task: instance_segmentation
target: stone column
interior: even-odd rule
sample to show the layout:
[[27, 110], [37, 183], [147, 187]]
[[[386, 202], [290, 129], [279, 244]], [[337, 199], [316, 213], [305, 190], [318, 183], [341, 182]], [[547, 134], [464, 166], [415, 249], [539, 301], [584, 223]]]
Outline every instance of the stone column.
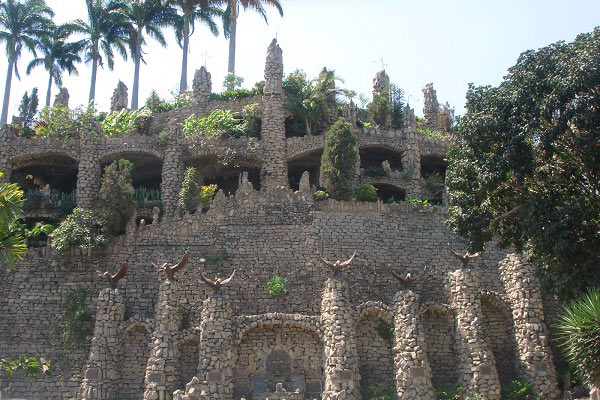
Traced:
[[359, 389], [360, 375], [358, 371], [358, 364], [357, 345], [355, 329], [356, 325], [356, 318], [355, 311], [349, 300], [349, 290], [348, 283], [340, 277], [332, 277], [326, 281], [321, 304], [321, 323], [323, 330], [324, 364], [325, 383], [322, 400], [352, 400], [361, 398], [361, 394]]
[[405, 176], [408, 181], [406, 187], [406, 196], [412, 198], [421, 198], [422, 194], [420, 179], [421, 162], [419, 144], [416, 128], [416, 121], [413, 109], [407, 106], [403, 110], [404, 126], [403, 130], [406, 141], [406, 148], [402, 159]]
[[274, 38], [268, 49], [265, 70], [265, 85], [263, 95], [263, 101], [261, 137], [261, 141], [263, 148], [264, 162], [261, 173], [264, 179], [262, 183], [267, 189], [281, 186], [288, 187], [287, 150], [285, 132], [285, 113], [284, 108], [285, 98], [282, 87], [283, 67], [282, 51]]
[[94, 335], [92, 339], [90, 352], [83, 379], [79, 392], [78, 399], [85, 400], [112, 400], [116, 396], [119, 379], [119, 374], [117, 369], [119, 352], [119, 325], [123, 320], [125, 312], [125, 305], [118, 289], [107, 288], [101, 291], [98, 298]]
[[81, 136], [80, 143], [80, 156], [77, 180], [77, 190], [76, 194], [77, 204], [80, 208], [93, 209], [96, 205], [100, 189], [102, 172], [99, 158], [98, 157], [98, 139], [93, 135]]
[[433, 88], [433, 83], [428, 83], [422, 90], [424, 98], [424, 103], [423, 110], [424, 118], [426, 122], [426, 126], [432, 130], [438, 130], [438, 121], [440, 108], [437, 98], [436, 92]]
[[[385, 97], [383, 98], [389, 99], [390, 93], [390, 79], [385, 70], [383, 70], [376, 73], [376, 75], [373, 80], [373, 99], [375, 100], [376, 96]], [[387, 113], [386, 120], [383, 124], [383, 126], [391, 126], [391, 113]]]
[[556, 372], [549, 343], [550, 336], [545, 321], [540, 284], [536, 276], [532, 265], [521, 260], [517, 255], [511, 254], [499, 263], [501, 278], [511, 307], [519, 359], [519, 370], [520, 378], [528, 381], [533, 387], [535, 393], [539, 393], [548, 398], [555, 398], [559, 395]]
[[184, 164], [182, 158], [182, 150], [180, 145], [174, 140], [165, 151], [165, 157], [163, 161], [161, 181], [161, 197], [164, 209], [164, 218], [172, 218], [176, 215], [179, 191], [180, 191], [184, 173]]
[[396, 383], [396, 387], [399, 400], [436, 400], [431, 380], [432, 374], [427, 358], [425, 337], [420, 317], [419, 296], [411, 290], [401, 290], [394, 296], [395, 318], [395, 333], [394, 356]]
[[193, 98], [196, 105], [199, 108], [201, 113], [205, 113], [207, 108], [208, 100], [209, 97], [212, 92], [212, 88], [211, 75], [203, 65], [198, 71], [197, 69], [194, 76], [193, 85]]
[[469, 269], [459, 269], [450, 273], [450, 289], [451, 305], [455, 313], [456, 323], [456, 345], [459, 361], [458, 369], [459, 373], [459, 382], [465, 387], [467, 399], [471, 399], [473, 395], [478, 394], [482, 395], [488, 400], [500, 400], [500, 385], [494, 357], [489, 345], [485, 340], [481, 323], [482, 319], [479, 273]]
[[1, 136], [0, 132], [0, 171], [3, 175], [0, 179], [0, 183], [6, 183], [10, 181], [10, 177], [12, 172], [12, 166], [10, 162], [10, 155], [11, 151], [10, 144], [10, 138], [7, 136]]
[[168, 393], [178, 388], [179, 380], [179, 349], [176, 341], [181, 325], [182, 318], [180, 310], [178, 289], [175, 281], [167, 279], [159, 287], [159, 298], [156, 311], [154, 332], [152, 336], [151, 351], [146, 370], [144, 400], [165, 400], [169, 399]]

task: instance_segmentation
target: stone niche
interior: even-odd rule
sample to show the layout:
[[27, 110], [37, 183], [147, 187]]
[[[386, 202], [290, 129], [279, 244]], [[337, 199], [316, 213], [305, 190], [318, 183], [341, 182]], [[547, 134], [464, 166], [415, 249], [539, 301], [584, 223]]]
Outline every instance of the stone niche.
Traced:
[[264, 325], [253, 328], [245, 334], [236, 350], [235, 393], [234, 398], [239, 399], [243, 398], [256, 400], [275, 399], [291, 399], [320, 398], [322, 390], [322, 344], [317, 334], [301, 327], [289, 326]]

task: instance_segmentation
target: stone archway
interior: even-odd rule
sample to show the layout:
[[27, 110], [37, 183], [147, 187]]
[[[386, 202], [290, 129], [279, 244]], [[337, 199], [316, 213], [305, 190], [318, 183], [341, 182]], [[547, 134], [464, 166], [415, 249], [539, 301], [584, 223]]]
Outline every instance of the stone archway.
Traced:
[[456, 332], [455, 327], [454, 316], [450, 311], [435, 308], [429, 309], [421, 315], [425, 335], [427, 356], [432, 372], [432, 383], [434, 387], [447, 387], [454, 386], [458, 380], [458, 359], [455, 347], [455, 338]]

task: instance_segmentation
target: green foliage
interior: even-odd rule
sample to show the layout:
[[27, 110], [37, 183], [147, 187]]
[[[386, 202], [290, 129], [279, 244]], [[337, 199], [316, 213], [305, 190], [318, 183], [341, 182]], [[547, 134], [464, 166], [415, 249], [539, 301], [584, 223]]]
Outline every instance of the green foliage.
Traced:
[[156, 138], [156, 142], [159, 146], [163, 147], [167, 147], [170, 142], [171, 138], [171, 133], [167, 130], [162, 130], [158, 135]]
[[394, 325], [381, 321], [377, 328], [378, 333], [384, 340], [388, 341], [392, 341], [394, 337], [395, 331]]
[[526, 250], [539, 267], [538, 271], [549, 289], [562, 298], [573, 297], [580, 289], [600, 285], [600, 203], [600, 119], [598, 113], [600, 98], [597, 93], [600, 82], [600, 27], [592, 33], [579, 35], [573, 43], [558, 42], [542, 49], [523, 53], [498, 87], [470, 87], [467, 94], [466, 114], [461, 120], [448, 155], [447, 185], [451, 191], [448, 225], [451, 229], [468, 240], [471, 251], [482, 250], [486, 242], [497, 238], [502, 247], [514, 246], [515, 250]]
[[534, 395], [531, 384], [526, 381], [515, 380], [508, 383], [509, 384], [502, 385], [501, 390], [501, 396], [502, 400], [535, 400], [539, 398], [538, 396]]
[[75, 208], [72, 213], [63, 220], [53, 233], [50, 245], [55, 251], [58, 256], [64, 257], [71, 248], [92, 249], [104, 246], [110, 242], [111, 237], [102, 231], [102, 222], [94, 218], [92, 211], [79, 208]]
[[152, 113], [156, 113], [165, 112], [180, 108], [187, 107], [193, 104], [193, 91], [184, 91], [174, 95], [173, 99], [169, 101], [164, 99], [159, 96], [157, 92], [153, 90], [150, 94], [151, 95], [147, 98], [144, 109], [145, 108], [149, 109]]
[[155, 189], [143, 187], [135, 187], [135, 200], [138, 205], [142, 205], [159, 202], [161, 201], [161, 193], [160, 189]]
[[366, 400], [393, 400], [397, 399], [397, 395], [395, 387], [392, 385], [383, 387], [379, 387], [375, 385], [370, 385], [364, 392], [362, 397]]
[[193, 115], [184, 120], [184, 135], [191, 136], [199, 136], [207, 138], [240, 137], [246, 135], [243, 129], [243, 122], [240, 118], [235, 118], [231, 111], [225, 110], [217, 109], [208, 116], [200, 118]]
[[100, 198], [101, 214], [106, 224], [107, 229], [111, 234], [116, 235], [123, 232], [127, 223], [131, 217], [135, 204], [135, 190], [132, 184], [132, 178], [133, 164], [129, 161], [124, 159], [120, 159], [113, 162], [105, 168], [102, 177], [99, 198]]
[[456, 119], [455, 118], [454, 109], [450, 107], [449, 103], [441, 105], [440, 110], [438, 114], [438, 120], [437, 127], [440, 132], [446, 133], [450, 133], [454, 131]]
[[245, 106], [242, 110], [242, 116], [244, 121], [244, 125], [242, 129], [245, 131], [247, 136], [259, 138], [261, 131], [261, 111], [259, 103], [255, 103]]
[[234, 73], [228, 73], [224, 79], [223, 84], [223, 89], [229, 91], [233, 91], [240, 88], [244, 81], [244, 80], [245, 79], [240, 76], [235, 75]]
[[273, 297], [279, 297], [287, 293], [288, 293], [287, 280], [279, 275], [274, 275], [267, 283], [267, 289], [269, 294]]
[[142, 134], [146, 134], [149, 127], [149, 120], [152, 116], [152, 112], [148, 107], [136, 110], [131, 110], [123, 109], [119, 111], [116, 111], [109, 113], [101, 124], [103, 134], [108, 137], [126, 134], [133, 134], [137, 133]]
[[559, 344], [568, 362], [574, 369], [576, 373], [585, 383], [596, 388], [600, 388], [600, 289], [594, 288], [589, 290], [586, 294], [566, 305], [564, 307], [558, 318], [556, 326], [558, 333]]
[[34, 87], [30, 97], [26, 91], [19, 106], [19, 110], [20, 128], [19, 135], [25, 137], [31, 137], [36, 133], [33, 129], [34, 120], [36, 115], [39, 103], [38, 94], [38, 89]]
[[433, 130], [433, 131], [429, 128], [425, 128], [425, 129], [418, 127], [417, 128], [417, 133], [428, 137], [434, 139], [445, 140], [449, 140], [450, 136], [446, 132], [442, 132]]
[[316, 190], [313, 196], [316, 201], [323, 201], [328, 199], [329, 197], [328, 193], [326, 191], [320, 190]]
[[377, 189], [373, 185], [369, 184], [361, 184], [356, 187], [354, 191], [354, 195], [358, 201], [362, 201], [375, 202], [378, 198], [377, 193]]
[[392, 105], [388, 97], [377, 94], [373, 94], [373, 100], [367, 107], [369, 114], [371, 119], [379, 129], [389, 129], [391, 126], [391, 121]]
[[179, 193], [178, 202], [178, 210], [181, 217], [186, 213], [193, 213], [197, 210], [198, 202], [199, 186], [196, 177], [196, 169], [193, 167], [188, 167], [184, 174], [184, 179], [182, 183], [182, 187]]
[[382, 166], [373, 166], [365, 168], [365, 175], [371, 177], [383, 177], [387, 176], [387, 173]]
[[356, 159], [356, 154], [355, 149], [356, 139], [353, 134], [350, 124], [341, 117], [329, 130], [326, 134], [323, 153], [321, 161], [320, 174], [322, 178], [327, 182], [327, 186], [330, 196], [335, 199], [347, 199], [351, 193], [350, 184], [350, 177], [353, 170]]
[[72, 110], [60, 104], [56, 104], [51, 107], [44, 107], [41, 112], [39, 119], [34, 128], [36, 138], [51, 138], [60, 140], [65, 145], [70, 138], [78, 137], [83, 134], [88, 134], [101, 131], [101, 129], [95, 115], [95, 110], [92, 104], [85, 108], [80, 107], [74, 110]]
[[22, 354], [17, 359], [6, 358], [0, 359], [0, 373], [4, 373], [8, 379], [13, 379], [15, 375], [18, 371], [24, 371], [25, 377], [34, 377], [42, 373], [49, 375], [51, 372], [51, 362], [40, 357], [36, 356], [28, 357]]
[[218, 185], [214, 184], [209, 185], [201, 186], [198, 196], [199, 202], [204, 209], [208, 209], [210, 206], [213, 198], [218, 190]]
[[38, 222], [29, 230], [27, 226], [22, 220], [16, 220], [11, 226], [11, 231], [18, 234], [26, 240], [26, 244], [30, 247], [40, 247], [45, 245], [48, 235], [54, 231], [54, 226], [51, 224], [47, 224], [43, 222]]
[[444, 387], [436, 388], [436, 395], [438, 400], [462, 400], [463, 396], [464, 388], [462, 385], [458, 384], [453, 387]]
[[394, 129], [402, 129], [404, 122], [403, 117], [405, 94], [403, 89], [398, 86], [394, 84], [390, 84], [390, 92], [391, 114], [391, 127]]
[[88, 297], [88, 290], [85, 288], [80, 288], [68, 292], [62, 304], [63, 310], [58, 322], [56, 330], [61, 344], [65, 348], [80, 348], [85, 342], [87, 337], [93, 333], [93, 328], [94, 314], [87, 309], [86, 305], [86, 301]]
[[[22, 235], [12, 230], [13, 224], [22, 217], [23, 191], [19, 188], [17, 184], [1, 183], [0, 186], [0, 267], [6, 267], [11, 268], [17, 259], [22, 259], [27, 250], [26, 244]], [[0, 178], [4, 175], [0, 171]]]
[[250, 97], [262, 95], [262, 88], [255, 87], [255, 88], [249, 90], [247, 89], [242, 89], [228, 90], [221, 93], [210, 93], [208, 100], [211, 101], [218, 101], [237, 100]]

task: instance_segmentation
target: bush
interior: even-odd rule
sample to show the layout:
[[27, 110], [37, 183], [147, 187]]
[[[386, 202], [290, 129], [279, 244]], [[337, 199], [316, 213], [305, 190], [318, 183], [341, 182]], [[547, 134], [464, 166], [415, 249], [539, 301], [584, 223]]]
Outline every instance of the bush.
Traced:
[[370, 385], [364, 392], [362, 397], [366, 400], [392, 400], [397, 399], [397, 395], [395, 387], [393, 385], [382, 387], [378, 387], [375, 385]]
[[328, 199], [329, 197], [328, 193], [322, 190], [316, 190], [313, 196], [316, 201], [323, 201]]
[[372, 102], [367, 107], [371, 118], [376, 125], [381, 129], [389, 129], [391, 121], [392, 105], [387, 97], [376, 94], [374, 94]]
[[86, 300], [88, 296], [88, 292], [86, 288], [81, 288], [68, 292], [63, 304], [63, 312], [59, 319], [58, 328], [58, 333], [61, 344], [65, 347], [79, 347], [83, 345], [87, 337], [92, 334], [93, 328], [94, 314], [87, 309], [86, 304]]
[[60, 140], [64, 145], [71, 138], [92, 132], [100, 132], [100, 127], [95, 115], [95, 109], [91, 103], [86, 109], [80, 108], [72, 110], [60, 104], [56, 104], [51, 107], [46, 107], [41, 111], [39, 119], [34, 128], [36, 138], [52, 138]]
[[581, 379], [592, 388], [600, 389], [600, 288], [590, 290], [584, 295], [564, 307], [558, 319], [557, 326], [559, 343], [567, 360]]
[[242, 120], [234, 117], [232, 113], [228, 110], [223, 110], [217, 109], [211, 113], [208, 117], [199, 118], [193, 115], [184, 120], [184, 135], [191, 136], [201, 136], [207, 138], [236, 137], [246, 136], [242, 125]]
[[223, 84], [223, 89], [233, 91], [240, 88], [244, 81], [244, 78], [241, 77], [232, 72], [229, 72], [224, 79]]
[[242, 115], [244, 122], [243, 129], [248, 137], [254, 137], [259, 138], [260, 136], [262, 123], [261, 122], [261, 111], [259, 103], [254, 103], [248, 105], [244, 107], [242, 111]]
[[323, 153], [321, 161], [320, 175], [326, 183], [331, 197], [335, 199], [347, 199], [351, 193], [350, 186], [350, 177], [353, 170], [356, 159], [356, 154], [355, 149], [356, 139], [353, 134], [351, 125], [341, 117], [329, 130], [326, 134]]
[[210, 93], [208, 100], [211, 101], [219, 101], [236, 100], [250, 97], [257, 96], [262, 94], [262, 88], [255, 87], [255, 88], [249, 90], [247, 89], [237, 89], [220, 93]]
[[164, 130], [160, 132], [156, 138], [156, 142], [159, 146], [164, 147], [168, 146], [169, 142], [170, 142], [171, 138], [170, 132], [168, 130]]
[[115, 235], [124, 232], [125, 227], [132, 215], [135, 205], [135, 190], [132, 184], [132, 176], [133, 164], [124, 158], [113, 162], [104, 169], [104, 173], [102, 177], [100, 192], [101, 214], [106, 222], [108, 230]]
[[271, 296], [275, 297], [279, 297], [287, 293], [288, 293], [287, 283], [286, 279], [278, 275], [276, 275], [267, 282], [267, 286], [268, 292]]
[[436, 395], [438, 400], [462, 400], [463, 396], [464, 388], [462, 385], [458, 384], [453, 387], [436, 388]]
[[53, 233], [50, 246], [55, 250], [58, 256], [64, 257], [71, 248], [92, 249], [104, 246], [110, 242], [111, 237], [102, 232], [102, 222], [94, 218], [92, 211], [79, 208], [75, 208], [72, 213], [63, 220]]
[[193, 103], [193, 91], [186, 91], [182, 92], [175, 96], [173, 100], [169, 101], [165, 100], [158, 96], [157, 91], [152, 91], [150, 95], [146, 101], [145, 107], [149, 109], [153, 113], [165, 112], [189, 106]]
[[200, 203], [204, 209], [208, 209], [210, 207], [212, 200], [217, 192], [218, 187], [215, 183], [210, 185], [201, 186], [200, 191], [198, 197]]
[[178, 201], [178, 207], [179, 215], [182, 216], [186, 213], [193, 213], [196, 211], [198, 204], [198, 184], [196, 180], [196, 169], [193, 167], [188, 167], [185, 172], [181, 190], [180, 191]]
[[126, 134], [133, 134], [137, 133], [143, 135], [148, 133], [150, 120], [152, 116], [152, 111], [148, 108], [142, 108], [142, 109], [130, 111], [126, 109], [109, 113], [101, 124], [103, 134], [106, 136], [114, 136]]
[[531, 385], [526, 381], [522, 381], [516, 380], [502, 386], [501, 389], [502, 394], [501, 397], [504, 400], [534, 400], [539, 397], [534, 395]]
[[373, 185], [369, 184], [362, 184], [357, 186], [354, 192], [356, 199], [360, 201], [367, 201], [372, 202], [377, 201], [378, 198], [377, 193], [377, 189]]

